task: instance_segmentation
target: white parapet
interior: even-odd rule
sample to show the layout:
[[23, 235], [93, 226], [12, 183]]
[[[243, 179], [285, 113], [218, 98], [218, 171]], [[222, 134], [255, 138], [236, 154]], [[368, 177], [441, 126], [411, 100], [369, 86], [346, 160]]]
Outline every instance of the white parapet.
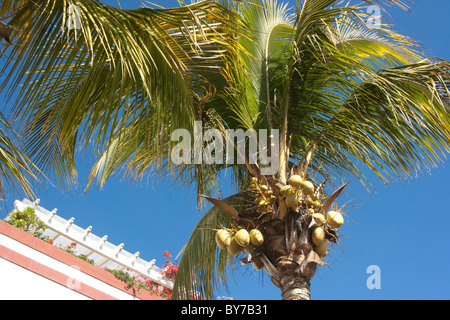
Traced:
[[115, 245], [107, 241], [108, 236], [106, 235], [101, 238], [92, 233], [92, 225], [84, 229], [76, 225], [74, 216], [68, 220], [56, 215], [57, 209], [49, 211], [39, 205], [39, 198], [34, 203], [25, 198], [23, 201], [15, 200], [14, 205], [16, 211], [22, 211], [31, 206], [35, 211], [36, 216], [48, 226], [47, 232], [54, 241], [59, 241], [59, 243], [75, 243], [78, 250], [90, 259], [94, 260], [94, 265], [99, 267], [106, 266], [112, 269], [125, 270], [132, 276], [141, 276], [156, 282], [165, 287], [171, 289], [173, 288], [173, 282], [164, 277], [160, 273], [161, 269], [155, 266], [155, 259], [150, 261], [146, 261], [139, 257], [139, 252], [132, 254], [124, 249], [124, 244]]

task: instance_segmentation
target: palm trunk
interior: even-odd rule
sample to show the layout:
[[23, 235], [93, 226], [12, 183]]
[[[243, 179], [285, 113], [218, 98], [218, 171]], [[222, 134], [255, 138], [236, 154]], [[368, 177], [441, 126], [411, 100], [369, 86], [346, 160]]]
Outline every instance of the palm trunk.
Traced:
[[267, 226], [266, 232], [270, 235], [265, 243], [264, 253], [261, 255], [267, 272], [271, 274], [271, 280], [281, 291], [281, 296], [283, 300], [310, 300], [310, 280], [314, 277], [318, 265], [323, 266], [325, 264], [313, 249], [314, 247], [311, 241], [311, 219], [306, 215], [292, 214], [292, 211], [284, 220]]
[[283, 300], [310, 300], [310, 284], [307, 278], [300, 275], [294, 274], [287, 274], [283, 275], [280, 281], [281, 289], [281, 295]]

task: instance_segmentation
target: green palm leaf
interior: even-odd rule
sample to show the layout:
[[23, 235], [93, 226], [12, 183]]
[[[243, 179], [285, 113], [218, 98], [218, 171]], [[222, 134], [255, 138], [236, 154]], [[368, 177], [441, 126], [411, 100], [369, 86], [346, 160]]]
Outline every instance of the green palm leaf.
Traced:
[[[217, 72], [217, 61], [232, 40], [228, 34], [229, 29], [236, 30], [240, 19], [227, 19], [232, 13], [213, 3], [203, 1], [187, 6], [171, 9], [159, 9], [143, 8], [132, 10], [124, 10], [105, 5], [96, 1], [82, 0], [78, 1], [35, 1], [25, 2], [8, 23], [17, 30], [12, 35], [16, 43], [10, 54], [13, 59], [2, 69], [10, 96], [20, 88], [13, 112], [26, 139], [26, 145], [38, 166], [44, 168], [46, 173], [53, 170], [60, 185], [67, 188], [77, 179], [74, 155], [79, 149], [85, 150], [90, 143], [94, 143], [96, 152], [102, 152], [119, 130], [137, 119], [143, 124], [138, 127], [151, 135], [147, 138], [155, 143], [155, 155], [162, 154], [168, 133], [177, 128], [192, 128], [193, 121], [198, 115], [201, 99], [208, 99], [214, 89], [207, 83], [206, 78]], [[75, 4], [79, 10], [80, 28], [67, 28], [68, 18], [67, 8]]]
[[[183, 251], [174, 285], [173, 295], [172, 299], [197, 299], [201, 297], [205, 299], [213, 299], [217, 291], [227, 287], [228, 274], [233, 270], [228, 266], [238, 261], [237, 256], [229, 256], [226, 250], [220, 250], [217, 246], [215, 240], [216, 229], [221, 225], [228, 226], [232, 224], [234, 220], [217, 206], [214, 206], [206, 212], [195, 228], [189, 240], [183, 249]], [[245, 211], [248, 205], [243, 195], [233, 195], [223, 200], [225, 203], [242, 212]]]
[[7, 192], [20, 195], [24, 192], [27, 197], [34, 199], [35, 195], [33, 190], [34, 188], [33, 182], [39, 180], [38, 176], [40, 172], [33, 164], [25, 154], [19, 147], [19, 142], [17, 142], [17, 135], [2, 114], [0, 112], [0, 194], [2, 202]]

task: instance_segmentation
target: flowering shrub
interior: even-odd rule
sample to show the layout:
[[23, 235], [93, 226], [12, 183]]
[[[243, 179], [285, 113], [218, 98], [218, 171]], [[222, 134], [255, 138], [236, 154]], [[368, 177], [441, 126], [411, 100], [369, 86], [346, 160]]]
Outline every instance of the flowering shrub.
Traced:
[[169, 259], [172, 257], [168, 251], [164, 251], [163, 256], [165, 257], [166, 261], [162, 268], [161, 274], [167, 278], [173, 281], [175, 279], [178, 269], [178, 265], [176, 265]]
[[[156, 282], [141, 276], [133, 277], [127, 272], [111, 269], [110, 269], [103, 265], [102, 269], [107, 271], [115, 275], [119, 279], [127, 283], [129, 288], [135, 286], [140, 293], [142, 289], [148, 291], [152, 294], [165, 298], [170, 299], [172, 296], [172, 290], [164, 287]], [[173, 281], [175, 279], [178, 268], [178, 265], [174, 264], [174, 262], [170, 261], [171, 256], [168, 251], [164, 251], [163, 256], [165, 257], [166, 261], [161, 271], [160, 271], [162, 275], [168, 279]]]
[[[76, 243], [71, 243], [71, 244], [64, 248], [60, 248], [62, 249], [68, 253], [73, 255], [93, 265], [95, 264], [95, 261], [93, 259], [89, 259], [86, 255], [82, 254], [77, 255], [75, 252], [76, 248]], [[48, 243], [53, 245], [53, 241], [49, 241]]]
[[5, 222], [42, 240], [48, 242], [49, 240], [48, 236], [44, 235], [44, 233], [47, 227], [45, 223], [40, 220], [36, 215], [34, 208], [28, 207], [21, 212], [11, 212], [5, 220]]

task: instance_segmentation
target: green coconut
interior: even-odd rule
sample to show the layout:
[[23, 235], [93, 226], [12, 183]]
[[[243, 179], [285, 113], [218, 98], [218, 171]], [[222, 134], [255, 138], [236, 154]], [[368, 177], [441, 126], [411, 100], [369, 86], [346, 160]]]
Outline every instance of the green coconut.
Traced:
[[288, 184], [281, 188], [280, 193], [283, 196], [287, 196], [289, 194], [294, 193], [294, 190], [292, 186]]
[[248, 231], [244, 229], [241, 229], [235, 233], [234, 238], [236, 241], [241, 247], [245, 247], [249, 245], [250, 241], [250, 236]]
[[325, 232], [322, 227], [318, 227], [314, 229], [312, 233], [312, 242], [317, 246], [321, 244], [325, 239]]
[[288, 180], [288, 184], [292, 186], [293, 187], [298, 188], [300, 187], [303, 180], [301, 176], [297, 175], [292, 175]]
[[337, 211], [329, 211], [327, 215], [327, 219], [326, 220], [328, 224], [332, 227], [336, 229], [340, 228], [343, 224], [344, 223], [344, 219], [341, 213]]
[[249, 234], [250, 238], [250, 242], [255, 246], [258, 246], [263, 244], [264, 240], [264, 238], [262, 234], [259, 230], [255, 229], [252, 229]]
[[314, 187], [313, 183], [307, 180], [302, 180], [299, 187], [306, 195], [312, 196], [314, 193]]
[[286, 205], [291, 208], [297, 208], [299, 199], [297, 194], [295, 193], [293, 193], [286, 196]]
[[227, 247], [228, 253], [231, 256], [233, 256], [243, 251], [243, 247], [239, 245], [235, 239], [234, 237], [231, 241], [229, 246]]
[[231, 237], [230, 233], [226, 230], [225, 229], [221, 229], [217, 231], [215, 236], [215, 240], [217, 244], [221, 249], [225, 249], [226, 248], [230, 245], [231, 241]]
[[315, 206], [315, 202], [312, 198], [308, 198], [305, 200], [305, 204], [308, 206]]
[[279, 203], [278, 216], [281, 220], [282, 219], [286, 216], [288, 209], [286, 202], [280, 198]]
[[317, 245], [316, 246], [315, 250], [317, 254], [318, 254], [320, 258], [323, 258], [327, 256], [327, 252], [329, 243], [329, 241], [325, 239], [320, 243]]
[[312, 216], [316, 224], [316, 225], [320, 227], [321, 226], [325, 223], [325, 218], [323, 214], [317, 213], [313, 213]]

